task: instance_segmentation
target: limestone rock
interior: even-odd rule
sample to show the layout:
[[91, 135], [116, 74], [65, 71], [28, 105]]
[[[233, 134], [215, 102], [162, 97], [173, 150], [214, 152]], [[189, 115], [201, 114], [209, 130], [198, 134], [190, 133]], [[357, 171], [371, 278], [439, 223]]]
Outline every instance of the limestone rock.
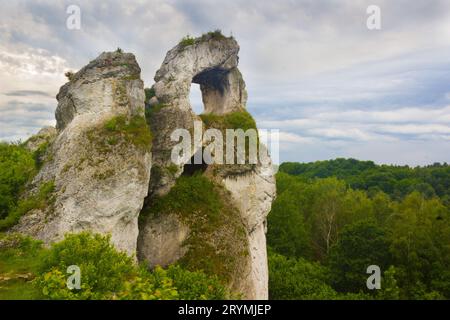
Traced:
[[[171, 151], [178, 142], [170, 140], [170, 134], [176, 129], [182, 128], [192, 131], [194, 121], [200, 121], [199, 117], [193, 113], [189, 100], [189, 94], [192, 83], [199, 83], [206, 113], [222, 114], [245, 109], [247, 94], [244, 81], [238, 67], [238, 59], [239, 45], [233, 37], [228, 38], [221, 35], [207, 34], [197, 39], [190, 45], [185, 45], [181, 42], [168, 52], [160, 68], [156, 73], [153, 87], [156, 96], [151, 99], [149, 106], [150, 110], [155, 110], [149, 120], [154, 134], [153, 151], [153, 163], [157, 171], [156, 178], [151, 180], [150, 194], [159, 196], [167, 193], [174, 184], [176, 179], [182, 172], [182, 164], [175, 171], [168, 172], [166, 168], [175, 166], [171, 160]], [[192, 148], [191, 157], [199, 150]]]
[[57, 130], [53, 127], [43, 127], [37, 134], [32, 136], [25, 142], [25, 146], [29, 151], [34, 152], [36, 151], [45, 144], [46, 145], [47, 145], [53, 142], [57, 135]]
[[204, 103], [206, 108], [206, 112], [213, 112], [219, 114], [241, 109], [245, 107], [247, 96], [241, 74], [237, 68], [238, 60], [239, 45], [234, 38], [208, 34], [194, 40], [194, 44], [186, 45], [182, 42], [168, 52], [162, 65], [156, 74], [154, 87], [158, 100], [162, 103], [166, 103], [184, 110], [190, 110], [189, 95], [191, 83], [196, 83], [200, 84]]
[[[152, 101], [150, 108], [151, 115], [149, 120], [154, 134], [152, 179], [150, 185], [150, 196], [146, 202], [146, 206], [151, 208], [154, 198], [166, 195], [186, 168], [183, 164], [174, 166], [170, 157], [172, 148], [179, 141], [171, 141], [170, 136], [174, 129], [186, 129], [192, 132], [193, 122], [201, 120], [193, 112], [189, 102], [189, 91], [192, 83], [200, 84], [205, 112], [221, 116], [237, 111], [244, 111], [247, 98], [244, 81], [238, 67], [238, 58], [239, 46], [233, 38], [208, 34], [186, 44], [182, 42], [169, 51], [160, 69], [156, 72], [154, 90], [156, 95]], [[230, 288], [240, 291], [245, 299], [268, 299], [268, 274], [266, 240], [266, 217], [270, 210], [275, 194], [275, 182], [271, 164], [258, 163], [257, 165], [227, 165], [220, 168], [216, 165], [207, 169], [204, 174], [222, 185], [231, 195], [226, 197], [228, 205], [237, 209], [239, 217], [234, 218], [244, 226], [246, 240], [239, 243], [248, 254], [240, 257], [241, 270], [236, 270], [229, 284]], [[138, 257], [152, 266], [159, 264], [165, 265], [182, 259], [185, 252], [183, 245], [184, 241], [189, 238], [191, 232], [171, 215], [162, 213], [156, 218], [148, 218], [141, 221], [138, 245]], [[159, 245], [163, 243], [167, 244], [166, 256], [162, 255]], [[199, 149], [192, 148], [190, 156], [194, 155]]]
[[275, 181], [271, 164], [264, 165], [258, 165], [254, 171], [241, 175], [235, 175], [224, 178], [223, 183], [227, 190], [231, 192], [235, 205], [239, 208], [245, 223], [247, 231], [249, 244], [249, 250], [251, 258], [251, 271], [243, 282], [247, 287], [244, 291], [248, 299], [268, 299], [268, 272], [266, 242], [266, 218], [271, 209], [271, 205], [276, 195], [276, 190]]
[[140, 261], [147, 261], [152, 266], [167, 266], [174, 263], [184, 256], [187, 250], [188, 249], [182, 245], [189, 235], [189, 227], [185, 224], [174, 214], [168, 214], [156, 217], [151, 219], [153, 221], [145, 223], [139, 234], [138, 242], [142, 244], [137, 254]]
[[51, 156], [33, 181], [35, 191], [45, 182], [53, 181], [55, 186], [52, 204], [43, 210], [34, 210], [23, 217], [15, 230], [31, 235], [48, 243], [59, 240], [68, 232], [77, 232], [85, 230], [101, 233], [110, 233], [117, 248], [127, 251], [130, 255], [135, 254], [138, 231], [138, 216], [148, 192], [151, 164], [150, 144], [144, 145], [135, 132], [128, 132], [131, 121], [134, 129], [145, 136], [147, 128], [144, 115], [144, 96], [143, 83], [140, 77], [140, 69], [133, 55], [128, 53], [114, 52], [102, 54], [73, 76], [70, 82], [64, 85], [57, 96], [59, 103], [56, 112], [58, 135], [50, 147]]

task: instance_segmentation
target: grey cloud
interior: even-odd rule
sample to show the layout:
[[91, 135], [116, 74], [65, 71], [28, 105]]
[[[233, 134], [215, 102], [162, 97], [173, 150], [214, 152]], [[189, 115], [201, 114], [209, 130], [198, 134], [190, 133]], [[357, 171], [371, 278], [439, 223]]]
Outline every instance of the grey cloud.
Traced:
[[47, 97], [52, 97], [52, 95], [46, 92], [41, 91], [37, 90], [16, 90], [14, 91], [10, 91], [3, 94], [7, 96], [18, 97], [38, 96]]
[[[393, 161], [396, 152], [384, 153], [397, 143], [412, 161], [425, 161], [417, 141], [421, 139], [423, 144], [448, 146], [448, 136], [438, 127], [429, 127], [443, 122], [441, 113], [436, 113], [441, 121], [402, 119], [403, 115], [395, 111], [411, 108], [432, 112], [447, 105], [450, 79], [450, 34], [447, 30], [450, 13], [450, 2], [446, 0], [379, 0], [375, 3], [381, 6], [383, 29], [379, 32], [369, 32], [365, 26], [365, 9], [373, 0], [297, 0], [263, 1], [257, 0], [235, 1], [179, 0], [125, 1], [113, 0], [106, 2], [80, 1], [33, 1], [22, 0], [4, 3], [0, 15], [0, 43], [19, 52], [28, 48], [41, 49], [68, 62], [73, 69], [79, 68], [103, 51], [113, 50], [118, 47], [135, 53], [142, 70], [146, 86], [151, 86], [153, 76], [163, 59], [165, 52], [187, 34], [196, 35], [219, 27], [228, 35], [231, 31], [241, 44], [240, 63], [249, 91], [249, 108], [260, 124], [298, 118], [304, 121], [286, 129], [291, 144], [314, 140], [306, 148], [315, 159], [338, 156], [372, 157], [376, 160]], [[0, 137], [15, 137], [34, 130], [45, 121], [53, 121], [54, 105], [21, 103], [17, 101], [0, 107]], [[24, 71], [32, 63], [36, 71], [62, 72], [58, 64], [32, 59], [24, 67], [13, 55], [5, 55], [0, 60]], [[82, 11], [82, 30], [70, 31], [65, 28], [65, 8], [70, 4], [78, 4]], [[9, 97], [25, 98], [33, 96], [18, 91], [23, 90], [23, 81], [19, 87], [6, 89]], [[304, 153], [296, 148], [284, 152], [291, 160], [303, 160]], [[424, 146], [422, 150], [442, 161], [441, 149]], [[393, 125], [382, 130], [375, 128], [385, 121]], [[399, 126], [399, 124], [420, 124], [419, 128]], [[407, 161], [401, 155], [397, 155], [399, 161]], [[36, 93], [37, 98], [48, 98]], [[40, 86], [32, 86], [39, 92]]]

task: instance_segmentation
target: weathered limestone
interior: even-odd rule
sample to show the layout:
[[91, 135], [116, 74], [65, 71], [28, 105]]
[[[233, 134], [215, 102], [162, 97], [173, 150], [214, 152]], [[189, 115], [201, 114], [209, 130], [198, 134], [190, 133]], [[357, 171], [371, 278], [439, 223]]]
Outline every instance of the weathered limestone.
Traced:
[[40, 148], [44, 147], [52, 142], [53, 142], [57, 135], [57, 130], [53, 127], [44, 127], [35, 135], [28, 139], [25, 143], [25, 147], [32, 152], [36, 151]]
[[159, 102], [169, 104], [183, 110], [190, 110], [189, 95], [191, 83], [200, 83], [205, 105], [209, 106], [206, 112], [214, 112], [220, 114], [240, 109], [245, 107], [247, 96], [244, 83], [237, 67], [239, 46], [234, 38], [227, 38], [223, 36], [206, 35], [195, 40], [194, 44], [185, 46], [182, 42], [169, 51], [161, 67], [156, 74], [154, 88]]
[[48, 243], [59, 240], [68, 232], [77, 232], [85, 230], [112, 235], [112, 241], [119, 249], [127, 251], [130, 255], [135, 254], [138, 231], [137, 219], [148, 191], [151, 162], [150, 145], [146, 148], [135, 144], [126, 136], [126, 132], [117, 131], [112, 127], [107, 129], [105, 124], [115, 118], [144, 120], [144, 96], [143, 83], [140, 77], [140, 69], [133, 55], [127, 52], [104, 53], [71, 77], [71, 81], [62, 87], [57, 97], [59, 103], [56, 112], [58, 135], [47, 151], [49, 155], [42, 169], [33, 181], [36, 191], [43, 182], [53, 181], [55, 186], [53, 197], [53, 203], [43, 210], [34, 210], [22, 218], [15, 230], [31, 235]]
[[[247, 98], [245, 83], [237, 66], [239, 47], [233, 38], [218, 37], [210, 34], [194, 40], [192, 44], [186, 46], [181, 43], [169, 51], [160, 69], [156, 73], [154, 87], [156, 97], [152, 98], [150, 105], [155, 111], [150, 119], [154, 137], [153, 152], [154, 176], [152, 171], [150, 190], [152, 196], [163, 196], [168, 193], [183, 170], [183, 165], [174, 166], [170, 158], [172, 147], [178, 143], [170, 140], [170, 135], [174, 129], [183, 128], [191, 131], [195, 120], [200, 120], [192, 111], [189, 101], [189, 91], [192, 83], [199, 83], [206, 112], [221, 115], [236, 111], [244, 111]], [[239, 291], [248, 299], [268, 299], [268, 274], [266, 244], [266, 217], [270, 210], [275, 194], [275, 182], [271, 164], [258, 164], [254, 166], [245, 166], [235, 165], [226, 167], [217, 175], [213, 169], [207, 171], [212, 178], [220, 183], [230, 192], [232, 201], [229, 205], [237, 208], [246, 231], [248, 257], [241, 257], [244, 268], [235, 274], [230, 287]], [[138, 244], [138, 257], [148, 262], [150, 266], [170, 264], [180, 259], [184, 252], [183, 243], [189, 236], [189, 230], [173, 217], [162, 213], [158, 218], [146, 219], [140, 224], [140, 232]], [[166, 256], [160, 250], [160, 243], [167, 243]], [[152, 206], [152, 197], [145, 202], [147, 206]], [[193, 149], [191, 155], [198, 151]]]
[[145, 223], [141, 229], [138, 240], [141, 245], [138, 252], [138, 259], [141, 261], [146, 261], [152, 266], [167, 266], [174, 263], [184, 256], [187, 250], [188, 249], [182, 245], [189, 235], [189, 227], [185, 224], [174, 214], [165, 214], [165, 215], [153, 218], [151, 223]]
[[235, 204], [239, 209], [244, 220], [248, 235], [249, 246], [249, 250], [251, 258], [251, 272], [247, 274], [244, 283], [247, 283], [246, 294], [246, 298], [251, 299], [268, 299], [268, 272], [266, 242], [266, 218], [269, 212], [276, 193], [275, 181], [271, 164], [266, 165], [258, 165], [254, 171], [241, 175], [230, 176], [223, 179], [223, 183], [226, 189], [230, 191]]
[[[192, 263], [195, 270], [207, 266], [214, 273], [219, 268], [230, 289], [241, 293], [246, 299], [268, 299], [268, 274], [266, 244], [266, 218], [275, 195], [275, 182], [271, 164], [217, 165], [204, 166], [202, 180], [207, 186], [205, 191], [215, 195], [221, 211], [202, 208], [191, 213], [172, 209], [155, 213], [154, 201], [170, 192], [180, 176], [192, 174], [191, 167], [172, 163], [171, 154], [173, 147], [180, 141], [171, 141], [171, 134], [176, 129], [194, 130], [194, 121], [202, 121], [192, 110], [189, 101], [189, 92], [192, 82], [200, 84], [205, 111], [220, 117], [235, 112], [244, 112], [247, 99], [245, 83], [238, 68], [239, 46], [233, 38], [227, 38], [217, 33], [211, 33], [194, 40], [184, 41], [169, 51], [161, 67], [155, 75], [154, 95], [145, 107], [143, 84], [140, 78], [140, 69], [133, 55], [119, 51], [102, 54], [77, 73], [69, 75], [70, 82], [64, 85], [57, 96], [56, 128], [43, 130], [26, 144], [31, 151], [39, 151], [42, 167], [32, 183], [29, 194], [36, 194], [42, 186], [50, 182], [55, 186], [45, 206], [35, 209], [24, 215], [13, 230], [30, 235], [49, 243], [62, 239], [65, 234], [86, 230], [111, 235], [115, 246], [151, 266], [160, 265], [165, 266], [177, 262]], [[151, 215], [143, 216], [138, 225], [138, 217], [145, 203]], [[145, 108], [153, 136], [152, 145], [145, 117]], [[190, 157], [206, 145], [201, 144], [191, 149]], [[198, 264], [204, 256], [212, 263]]]

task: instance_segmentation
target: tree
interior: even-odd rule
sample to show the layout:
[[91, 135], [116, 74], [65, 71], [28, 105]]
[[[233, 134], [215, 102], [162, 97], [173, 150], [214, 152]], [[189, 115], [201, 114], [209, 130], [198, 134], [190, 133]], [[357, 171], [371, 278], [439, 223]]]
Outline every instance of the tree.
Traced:
[[323, 299], [337, 299], [337, 293], [327, 283], [327, 272], [326, 268], [317, 263], [310, 262], [304, 259], [287, 258], [281, 255], [269, 251], [269, 299], [276, 300], [300, 300]]
[[354, 223], [345, 227], [340, 236], [339, 240], [331, 249], [328, 262], [330, 268], [332, 285], [337, 291], [344, 292], [358, 292], [362, 290], [367, 290], [366, 283], [368, 275], [366, 272], [368, 266], [373, 265], [378, 265], [382, 271], [388, 266], [390, 258], [389, 255], [389, 245], [384, 231], [375, 224], [374, 221], [365, 220]]
[[35, 163], [33, 154], [18, 144], [12, 144], [0, 143], [0, 220], [6, 217], [9, 213], [17, 204], [20, 195], [25, 185], [35, 173]]
[[414, 192], [406, 197], [403, 201], [396, 205], [395, 212], [389, 221], [389, 235], [391, 243], [390, 250], [393, 254], [394, 262], [398, 269], [399, 273], [398, 279], [405, 298], [413, 298], [416, 292], [426, 292], [437, 291], [449, 297], [450, 279], [450, 237], [450, 212], [437, 198], [427, 200], [418, 192]]

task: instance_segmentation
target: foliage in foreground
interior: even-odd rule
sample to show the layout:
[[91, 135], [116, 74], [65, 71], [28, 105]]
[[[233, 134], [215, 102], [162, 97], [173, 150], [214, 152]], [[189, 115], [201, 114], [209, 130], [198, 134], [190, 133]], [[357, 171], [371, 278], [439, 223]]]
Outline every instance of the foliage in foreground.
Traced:
[[[228, 292], [217, 278], [207, 276], [200, 272], [189, 272], [178, 266], [171, 266], [166, 269], [158, 267], [150, 272], [143, 266], [135, 265], [134, 259], [115, 249], [110, 242], [110, 237], [85, 232], [78, 234], [68, 234], [63, 241], [56, 243], [49, 249], [44, 249], [41, 243], [30, 238], [18, 235], [1, 235], [0, 240], [0, 259], [0, 274], [16, 274], [22, 272], [27, 272], [36, 278], [32, 281], [22, 281], [8, 285], [5, 290], [0, 289], [0, 298], [5, 299], [23, 298], [28, 299], [97, 299], [150, 300], [185, 299], [225, 299], [229, 296]], [[67, 266], [76, 265], [81, 269], [81, 290], [68, 290], [67, 285], [68, 274]], [[18, 291], [22, 292], [19, 296], [14, 293]]]
[[26, 197], [23, 196], [27, 185], [35, 175], [38, 169], [42, 164], [41, 156], [44, 148], [48, 147], [48, 141], [39, 147], [34, 153], [26, 149], [23, 144], [11, 143], [0, 143], [0, 231], [3, 231], [15, 225], [24, 214], [34, 209], [43, 209], [52, 203], [51, 195], [54, 189], [54, 183], [50, 181], [41, 184], [35, 194], [31, 194]]
[[[280, 172], [277, 175], [277, 198], [268, 217], [268, 243], [276, 253], [291, 259], [298, 259], [300, 264], [311, 263], [317, 268], [326, 269], [329, 276], [324, 283], [340, 294], [357, 294], [361, 292], [378, 299], [450, 299], [450, 210], [438, 196], [430, 197], [416, 190], [398, 200], [392, 199], [387, 193], [352, 189], [345, 182], [334, 177], [309, 179]], [[368, 290], [366, 286], [367, 268], [371, 265], [379, 265], [383, 277], [382, 290]], [[298, 284], [299, 288], [286, 287], [282, 296], [274, 275], [279, 271], [271, 265], [269, 291], [278, 290], [277, 296], [281, 296], [294, 298], [302, 295], [293, 293], [303, 289], [303, 284]], [[294, 271], [285, 274], [286, 278], [296, 277], [294, 268], [289, 267]], [[301, 280], [284, 280], [284, 284], [288, 281], [293, 284]], [[446, 185], [448, 181], [440, 179], [440, 185]], [[415, 190], [415, 185], [411, 185], [411, 190]]]

